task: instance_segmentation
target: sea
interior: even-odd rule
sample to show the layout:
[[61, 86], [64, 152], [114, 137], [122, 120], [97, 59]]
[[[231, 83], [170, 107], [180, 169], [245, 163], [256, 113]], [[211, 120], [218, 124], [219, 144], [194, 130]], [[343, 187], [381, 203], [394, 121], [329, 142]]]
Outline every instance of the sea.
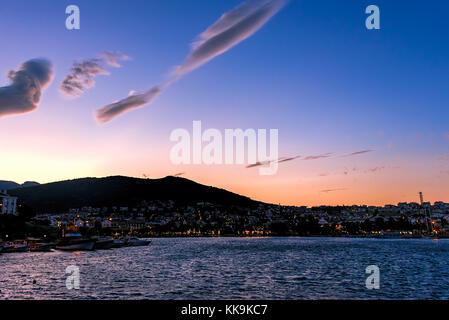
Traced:
[[362, 239], [358, 238], [294, 237], [239, 238], [223, 237], [219, 238], [154, 238], [148, 247], [127, 247], [100, 251], [76, 252], [9, 253], [0, 255], [0, 299], [56, 299], [60, 300], [75, 299], [158, 299], [270, 299], [315, 300], [338, 299], [449, 299], [449, 239]]

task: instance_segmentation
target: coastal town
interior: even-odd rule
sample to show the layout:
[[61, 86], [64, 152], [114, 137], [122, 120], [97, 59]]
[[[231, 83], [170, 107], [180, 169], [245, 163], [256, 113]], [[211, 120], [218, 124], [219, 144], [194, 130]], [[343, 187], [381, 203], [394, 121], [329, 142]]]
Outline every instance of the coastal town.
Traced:
[[[178, 203], [172, 200], [162, 201], [142, 201], [141, 206], [131, 207], [116, 206], [71, 208], [65, 212], [51, 213], [39, 213], [26, 218], [26, 232], [17, 232], [21, 236], [44, 236], [55, 237], [60, 236], [63, 230], [78, 231], [86, 235], [113, 236], [133, 235], [143, 237], [238, 236], [348, 236], [371, 237], [404, 237], [417, 238], [425, 236], [442, 237], [449, 237], [449, 203], [439, 202], [432, 203], [426, 202], [403, 202], [396, 205], [374, 206], [361, 205], [343, 206], [328, 206], [308, 207], [288, 206], [260, 203], [250, 206], [229, 206], [219, 205], [208, 202], [198, 202], [194, 204]], [[8, 197], [5, 190], [1, 195], [3, 200], [0, 211], [2, 216], [20, 216], [20, 205], [16, 206], [17, 198]], [[8, 235], [8, 231], [3, 228], [1, 236], [4, 240]]]

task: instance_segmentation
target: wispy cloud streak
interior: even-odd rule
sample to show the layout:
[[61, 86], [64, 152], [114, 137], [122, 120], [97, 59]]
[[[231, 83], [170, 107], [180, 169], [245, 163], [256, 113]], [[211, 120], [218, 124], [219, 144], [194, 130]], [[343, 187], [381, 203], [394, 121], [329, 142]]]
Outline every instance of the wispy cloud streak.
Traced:
[[7, 75], [11, 82], [10, 86], [0, 87], [0, 117], [16, 114], [21, 114], [30, 112], [36, 109], [39, 103], [43, 91], [51, 81], [53, 76], [52, 66], [51, 62], [45, 59], [33, 59], [23, 63], [17, 71], [9, 71]]
[[71, 69], [70, 68], [71, 73], [66, 76], [60, 86], [60, 91], [64, 94], [71, 97], [77, 97], [84, 93], [84, 91], [96, 85], [95, 84], [94, 78], [99, 75], [110, 75], [110, 72], [105, 69], [105, 64], [116, 68], [120, 67], [119, 60], [128, 60], [129, 57], [118, 52], [103, 52], [99, 58], [89, 59], [81, 61], [75, 61]]
[[282, 163], [294, 160], [299, 158], [302, 156], [296, 156], [294, 157], [290, 157], [288, 158], [282, 157], [276, 160], [272, 160], [258, 161], [255, 163], [247, 165], [246, 168], [252, 168], [270, 164], [271, 163], [275, 162], [280, 163]]
[[199, 36], [197, 41], [194, 42], [192, 46], [193, 50], [182, 65], [175, 70], [177, 76], [181, 76], [195, 69], [219, 55], [227, 51], [235, 45], [249, 37], [262, 27], [270, 18], [280, 10], [285, 3], [284, 0], [251, 0], [244, 3], [233, 10], [221, 16], [221, 18]]
[[302, 159], [303, 160], [315, 160], [324, 158], [328, 158], [334, 153], [325, 153], [325, 154], [310, 156], [308, 156]]
[[338, 191], [343, 191], [348, 189], [344, 188], [337, 188], [335, 189], [329, 189], [321, 190], [322, 193], [328, 193]]
[[281, 163], [291, 161], [299, 158], [302, 156], [296, 156], [294, 157], [293, 157], [281, 159], [278, 160], [278, 163]]
[[179, 177], [185, 175], [185, 172], [181, 172], [174, 174], [173, 177]]
[[369, 149], [367, 150], [363, 150], [350, 153], [348, 153], [341, 156], [343, 157], [347, 157], [363, 154], [375, 151], [373, 150]]
[[111, 120], [118, 115], [128, 110], [140, 107], [154, 100], [161, 91], [158, 87], [155, 87], [143, 93], [131, 95], [124, 99], [114, 103], [108, 105], [96, 111], [96, 118], [99, 123], [103, 123], [107, 122]]
[[113, 67], [118, 68], [122, 66], [119, 63], [120, 60], [125, 61], [130, 59], [130, 57], [119, 52], [108, 52], [106, 51], [101, 54], [102, 58], [106, 61], [107, 64]]
[[[239, 43], [252, 35], [258, 30], [274, 15], [284, 6], [286, 0], [249, 0], [236, 8], [224, 14], [211, 26], [198, 36], [197, 40], [193, 42], [191, 52], [186, 59], [183, 64], [174, 68], [168, 80], [156, 87], [163, 89], [167, 87], [180, 78], [221, 54], [227, 51]], [[97, 119], [100, 124], [109, 121], [127, 111], [136, 108], [136, 104], [130, 103], [129, 97], [117, 102], [122, 107], [112, 110], [109, 105], [97, 111]], [[155, 98], [149, 93], [153, 88], [148, 91], [140, 94], [148, 98], [138, 106], [141, 107], [152, 102]], [[107, 118], [102, 114], [105, 112], [109, 112]]]

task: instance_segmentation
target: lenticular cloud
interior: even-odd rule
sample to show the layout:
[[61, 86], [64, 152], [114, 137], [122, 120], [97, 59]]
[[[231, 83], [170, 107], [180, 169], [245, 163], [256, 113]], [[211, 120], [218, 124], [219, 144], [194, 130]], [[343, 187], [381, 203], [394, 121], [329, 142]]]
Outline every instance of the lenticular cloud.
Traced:
[[96, 118], [99, 123], [105, 123], [127, 111], [151, 103], [160, 92], [175, 81], [221, 54], [227, 51], [256, 32], [273, 16], [284, 6], [286, 0], [249, 0], [236, 8], [224, 14], [212, 25], [203, 32], [198, 37], [193, 43], [191, 52], [182, 65], [175, 67], [169, 79], [159, 86], [154, 87], [143, 93], [133, 95], [117, 102], [104, 107], [96, 112]]
[[250, 0], [231, 11], [225, 14], [216, 22], [199, 36], [199, 39], [193, 43], [193, 50], [187, 58], [183, 65], [177, 68], [177, 73], [179, 76], [195, 69], [219, 55], [227, 51], [243, 40], [249, 37], [264, 25], [284, 4], [284, 0]]
[[51, 81], [53, 76], [52, 66], [51, 62], [45, 59], [33, 59], [23, 63], [19, 68], [18, 71], [8, 71], [8, 77], [11, 81], [10, 86], [0, 87], [0, 117], [10, 115], [27, 113], [35, 110], [39, 103], [43, 91]]
[[140, 107], [150, 102], [155, 99], [160, 92], [160, 90], [157, 86], [145, 92], [132, 95], [126, 98], [114, 103], [110, 104], [106, 106], [101, 109], [97, 110], [96, 118], [99, 123], [103, 123], [107, 122], [111, 120], [116, 116], [128, 110]]

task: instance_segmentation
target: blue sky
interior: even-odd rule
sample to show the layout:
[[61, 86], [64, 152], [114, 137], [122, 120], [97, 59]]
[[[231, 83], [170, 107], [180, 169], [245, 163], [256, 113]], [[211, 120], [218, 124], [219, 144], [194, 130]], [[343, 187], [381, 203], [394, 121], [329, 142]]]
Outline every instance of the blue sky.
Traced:
[[[76, 146], [77, 155], [106, 144], [102, 152], [112, 156], [114, 147], [129, 156], [114, 164], [109, 163], [108, 157], [97, 159], [98, 167], [88, 167], [86, 175], [105, 175], [119, 173], [134, 175], [145, 169], [135, 157], [143, 157], [156, 176], [172, 173], [163, 162], [167, 162], [168, 135], [175, 128], [190, 128], [193, 120], [201, 120], [207, 128], [278, 128], [280, 133], [280, 153], [285, 156], [319, 154], [327, 152], [342, 153], [366, 149], [375, 149], [371, 155], [344, 164], [337, 161], [329, 165], [330, 170], [339, 170], [347, 166], [378, 166], [405, 167], [408, 162], [423, 164], [403, 171], [400, 177], [413, 175], [419, 167], [429, 178], [416, 177], [414, 188], [427, 183], [430, 191], [448, 185], [437, 181], [440, 171], [447, 168], [437, 160], [449, 153], [448, 123], [449, 115], [449, 31], [447, 17], [448, 1], [310, 1], [292, 0], [264, 26], [252, 36], [181, 79], [165, 90], [151, 105], [124, 114], [101, 127], [94, 121], [94, 110], [127, 96], [130, 90], [143, 91], [163, 81], [173, 66], [181, 64], [190, 52], [190, 43], [224, 13], [239, 5], [243, 1], [175, 1], [98, 1], [25, 1], [3, 2], [0, 14], [3, 48], [0, 53], [0, 87], [9, 84], [5, 74], [27, 60], [38, 57], [48, 58], [54, 64], [55, 76], [50, 86], [45, 90], [37, 111], [24, 115], [0, 118], [0, 133], [9, 137], [23, 150], [28, 147], [26, 133], [32, 129], [33, 136], [44, 142], [54, 136], [63, 136], [66, 144]], [[95, 77], [96, 85], [77, 99], [70, 100], [61, 96], [58, 88], [74, 61], [92, 58], [104, 51], [121, 51], [133, 59], [121, 62], [121, 68], [110, 68], [111, 75]], [[205, 181], [208, 168], [201, 173], [194, 170], [190, 178], [240, 191], [250, 191], [251, 185], [243, 186], [217, 176]], [[81, 30], [65, 30], [65, 7], [70, 4], [79, 5], [81, 12]], [[381, 30], [365, 29], [365, 8], [372, 3], [379, 6], [381, 14]], [[284, 176], [295, 174], [303, 178], [305, 173], [292, 163], [278, 181], [261, 183], [267, 188], [280, 184], [285, 188], [302, 188]], [[45, 149], [46, 155], [74, 156], [61, 144], [61, 149]], [[290, 203], [295, 202], [292, 195], [285, 198], [280, 194], [272, 199]], [[334, 188], [346, 184], [343, 180], [323, 182], [318, 189], [330, 182]], [[317, 172], [328, 171], [327, 164], [314, 168]], [[13, 175], [22, 177], [17, 167], [8, 177], [14, 180]], [[139, 168], [129, 171], [122, 169], [131, 164]], [[254, 177], [253, 184], [261, 184], [260, 177]], [[15, 138], [10, 132], [26, 132]], [[45, 175], [35, 175], [36, 180], [45, 180]], [[83, 174], [81, 169], [71, 176], [76, 177]], [[89, 152], [81, 162], [92, 158]], [[50, 175], [48, 179], [58, 179], [58, 175]], [[354, 196], [341, 194], [349, 200]], [[71, 177], [69, 172], [60, 178]], [[256, 199], [265, 197], [255, 193]], [[356, 185], [352, 180], [349, 189]], [[110, 141], [117, 141], [113, 148]]]

